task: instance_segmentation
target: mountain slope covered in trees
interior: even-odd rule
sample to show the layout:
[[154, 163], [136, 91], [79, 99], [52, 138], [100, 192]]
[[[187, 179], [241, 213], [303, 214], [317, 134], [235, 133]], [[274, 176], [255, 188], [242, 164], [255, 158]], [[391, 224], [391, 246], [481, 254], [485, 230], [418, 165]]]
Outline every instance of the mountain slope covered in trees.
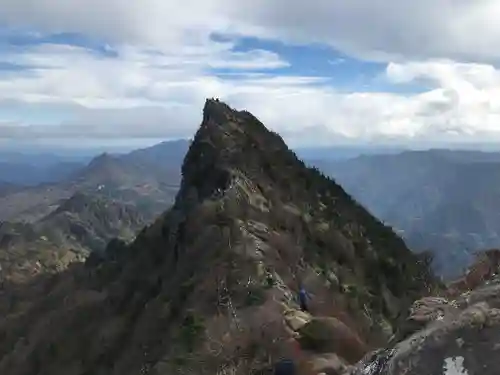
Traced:
[[377, 217], [397, 229], [411, 248], [416, 251], [430, 250], [434, 254], [436, 271], [448, 278], [457, 276], [470, 264], [476, 251], [500, 246], [500, 158], [500, 154], [470, 151], [430, 150], [428, 151], [414, 151], [391, 155], [372, 155], [339, 162], [327, 162], [317, 161], [313, 163], [326, 173], [332, 176]]
[[[44, 275], [22, 290], [14, 289], [2, 295], [18, 295], [14, 303], [0, 300], [0, 307], [6, 311], [0, 323], [0, 372], [12, 375], [212, 374], [229, 372], [234, 374], [265, 373], [276, 360], [291, 352], [298, 333], [305, 354], [312, 357], [329, 352], [345, 364], [357, 362], [370, 348], [385, 344], [395, 330], [400, 315], [414, 300], [434, 287], [435, 283], [425, 263], [407, 249], [403, 241], [352, 199], [339, 185], [297, 159], [278, 135], [267, 130], [259, 120], [246, 111], [237, 111], [216, 100], [206, 100], [202, 123], [184, 160], [181, 186], [173, 206], [150, 225], [144, 228], [131, 245], [112, 240], [103, 256], [90, 256], [85, 265], [76, 264], [64, 272], [51, 276]], [[315, 296], [308, 322], [302, 324], [295, 296], [300, 282]]]
[[63, 201], [57, 209], [41, 219], [33, 223], [7, 222], [0, 223], [0, 253], [1, 279], [19, 282], [25, 282], [36, 275], [45, 272], [58, 272], [64, 269], [73, 262], [82, 262], [92, 251], [103, 252], [111, 239], [118, 238], [125, 240], [132, 240], [140, 229], [145, 225], [146, 221], [134, 207], [101, 198], [93, 197], [81, 193], [77, 193], [68, 199]]

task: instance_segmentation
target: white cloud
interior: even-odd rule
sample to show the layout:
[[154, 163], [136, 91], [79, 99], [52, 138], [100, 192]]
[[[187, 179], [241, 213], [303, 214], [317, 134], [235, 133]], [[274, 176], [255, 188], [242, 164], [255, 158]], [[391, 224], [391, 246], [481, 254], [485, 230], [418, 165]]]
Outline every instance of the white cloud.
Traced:
[[494, 47], [500, 44], [500, 2], [496, 0], [372, 0], [355, 0], [345, 1], [313, 0], [306, 2], [299, 0], [258, 0], [247, 2], [228, 0], [185, 0], [180, 3], [172, 0], [110, 0], [106, 1], [94, 0], [2, 0], [0, 16], [0, 22], [15, 27], [27, 27], [50, 32], [59, 31], [74, 31], [106, 40], [112, 43], [127, 43], [169, 48], [176, 46], [206, 44], [210, 32], [232, 32], [247, 35], [254, 35], [301, 43], [324, 42], [348, 53], [373, 58], [400, 57], [404, 59], [447, 58], [462, 60], [489, 62], [499, 60], [500, 50]]
[[393, 58], [408, 59], [447, 58], [477, 61], [497, 61], [500, 56], [500, 52], [491, 47], [500, 43], [500, 25], [496, 21], [500, 15], [500, 2], [496, 0], [480, 0], [476, 1], [460, 0], [378, 0], [370, 1], [362, 0], [340, 1], [317, 0], [312, 2], [305, 2], [297, 0], [275, 0], [271, 2], [264, 0], [258, 0], [251, 3], [246, 3], [247, 22], [264, 35], [268, 34], [291, 41], [309, 42], [314, 41], [327, 43], [349, 54], [386, 61]]
[[[391, 63], [386, 68], [386, 79], [393, 84], [424, 82], [429, 88], [422, 92], [409, 94], [382, 92], [339, 92], [320, 77], [273, 76], [272, 72], [244, 75], [236, 79], [230, 76], [217, 77], [204, 69], [220, 59], [220, 54], [224, 55], [226, 66], [241, 64], [240, 54], [233, 60], [226, 49], [199, 51], [186, 53], [191, 64], [183, 64], [180, 54], [169, 56], [128, 47], [120, 51], [118, 58], [104, 59], [82, 48], [49, 45], [24, 51], [12, 58], [27, 64], [44, 66], [33, 74], [0, 80], [0, 98], [8, 102], [0, 103], [0, 123], [2, 110], [11, 107], [14, 100], [20, 113], [24, 107], [45, 105], [49, 112], [61, 109], [72, 114], [57, 124], [37, 124], [6, 121], [0, 124], [0, 137], [14, 139], [62, 138], [71, 139], [164, 138], [190, 136], [200, 121], [203, 102], [206, 97], [220, 97], [236, 107], [250, 110], [292, 143], [343, 142], [351, 139], [383, 141], [462, 140], [467, 136], [474, 140], [500, 138], [500, 71], [488, 65], [455, 63], [450, 61]], [[275, 55], [250, 52], [245, 64], [252, 66], [269, 67], [279, 61]]]
[[2, 10], [0, 19], [3, 23], [12, 27], [24, 27], [33, 28], [45, 32], [76, 32], [93, 37], [105, 39], [112, 43], [125, 43], [162, 46], [168, 46], [189, 40], [193, 44], [205, 40], [207, 33], [224, 20], [217, 16], [219, 1], [185, 0], [181, 3], [173, 1], [149, 0], [134, 0], [125, 2], [120, 0], [109, 0], [104, 2], [97, 0], [3, 0], [1, 6]]
[[[35, 67], [31, 71], [0, 76], [0, 138], [20, 139], [53, 138], [162, 138], [191, 135], [199, 122], [204, 98], [215, 96], [227, 100], [233, 105], [251, 110], [266, 123], [292, 141], [313, 142], [345, 141], [351, 139], [374, 140], [477, 139], [496, 139], [500, 133], [500, 72], [491, 64], [499, 59], [500, 28], [495, 21], [500, 17], [500, 1], [433, 0], [407, 1], [388, 0], [312, 1], [284, 0], [241, 2], [230, 0], [186, 0], [181, 2], [154, 0], [108, 0], [2, 0], [0, 22], [14, 27], [27, 27], [40, 32], [78, 32], [105, 42], [117, 53], [117, 58], [104, 58], [85, 48], [59, 45], [43, 45], [10, 51], [1, 57], [1, 61]], [[271, 38], [294, 43], [324, 42], [348, 54], [389, 62], [384, 76], [389, 85], [418, 84], [425, 88], [422, 93], [370, 92], [339, 92], [320, 77], [274, 76], [273, 69], [288, 66], [288, 62], [273, 52], [262, 50], [235, 53], [232, 42], [215, 42], [209, 38], [212, 32]], [[54, 112], [71, 112], [55, 125], [44, 121], [2, 119], [2, 112], [8, 106], [2, 102], [15, 101], [21, 110], [42, 105]], [[215, 76], [209, 68], [237, 70], [241, 77], [237, 78], [230, 74]], [[346, 65], [340, 59], [330, 63]], [[257, 69], [265, 72], [247, 72]]]
[[465, 135], [500, 134], [500, 71], [489, 65], [456, 63], [451, 61], [428, 62], [397, 64], [388, 64], [387, 75], [390, 80], [397, 82], [413, 82], [417, 80], [423, 80], [432, 85], [432, 89], [418, 96], [419, 102], [413, 117], [427, 123], [427, 128], [433, 132], [460, 132]]
[[253, 50], [246, 52], [230, 52], [231, 45], [211, 44], [203, 48], [195, 48], [187, 47], [171, 53], [147, 52], [143, 49], [129, 46], [118, 48], [118, 58], [103, 58], [82, 47], [44, 44], [31, 48], [20, 50], [1, 60], [33, 67], [30, 74], [9, 75], [4, 80], [0, 75], [0, 99], [18, 99], [30, 102], [62, 102], [71, 101], [87, 107], [128, 107], [156, 104], [164, 105], [165, 98], [176, 100], [171, 93], [182, 94], [177, 99], [182, 101], [184, 95], [194, 95], [193, 85], [198, 85], [200, 79], [206, 88], [212, 86], [211, 92], [217, 91], [217, 81], [206, 72], [207, 68], [256, 69], [270, 69], [288, 65], [276, 55], [270, 51]]

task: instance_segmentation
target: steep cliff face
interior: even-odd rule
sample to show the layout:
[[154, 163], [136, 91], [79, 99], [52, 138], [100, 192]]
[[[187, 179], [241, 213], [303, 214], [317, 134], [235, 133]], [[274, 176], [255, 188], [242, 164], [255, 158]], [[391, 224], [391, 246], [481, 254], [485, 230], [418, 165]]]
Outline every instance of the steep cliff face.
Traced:
[[[47, 280], [35, 280], [30, 289], [24, 290], [8, 285], [0, 300], [4, 316], [0, 323], [0, 372], [15, 375], [185, 374], [248, 373], [252, 371], [263, 371], [282, 356], [337, 355], [343, 364], [355, 362], [370, 348], [383, 344], [392, 334], [399, 314], [434, 285], [425, 264], [409, 251], [398, 237], [348, 196], [340, 186], [317, 171], [306, 167], [275, 133], [268, 131], [260, 121], [248, 112], [235, 110], [217, 100], [206, 100], [201, 127], [196, 134], [183, 163], [183, 179], [174, 206], [143, 231], [130, 246], [112, 240], [104, 257], [91, 256], [85, 266], [77, 265]], [[312, 294], [309, 313], [299, 313], [295, 296], [300, 283]], [[332, 334], [326, 337], [322, 333], [326, 330]], [[301, 355], [294, 351], [299, 344]]]

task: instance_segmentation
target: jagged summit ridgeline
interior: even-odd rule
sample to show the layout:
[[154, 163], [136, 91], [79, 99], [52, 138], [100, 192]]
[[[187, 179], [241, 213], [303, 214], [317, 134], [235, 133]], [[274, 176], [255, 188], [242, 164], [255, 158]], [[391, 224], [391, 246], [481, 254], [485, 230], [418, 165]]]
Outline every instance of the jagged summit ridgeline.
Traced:
[[[85, 265], [76, 264], [57, 275], [34, 281], [12, 302], [13, 292], [0, 294], [0, 311], [5, 311], [0, 321], [0, 373], [12, 375], [37, 375], [236, 374], [266, 374], [277, 360], [290, 356], [299, 363], [301, 374], [342, 371], [372, 348], [385, 344], [394, 333], [400, 317], [415, 299], [430, 291], [436, 284], [426, 264], [408, 250], [402, 240], [348, 196], [341, 187], [314, 169], [307, 168], [286, 145], [279, 135], [268, 130], [256, 117], [245, 111], [237, 111], [217, 100], [209, 99], [205, 105], [202, 123], [183, 162], [181, 187], [173, 206], [151, 225], [144, 228], [131, 245], [112, 240], [102, 257], [90, 257]], [[300, 310], [295, 297], [300, 284], [312, 295], [308, 312]]]
[[[417, 263], [417, 259], [409, 252], [401, 239], [358, 204], [339, 186], [316, 169], [307, 167], [287, 146], [279, 135], [270, 131], [254, 116], [246, 111], [237, 111], [216, 99], [209, 99], [205, 103], [203, 121], [186, 156], [182, 169], [183, 181], [177, 200], [185, 201], [187, 190], [193, 191], [197, 187], [198, 198], [202, 199], [228, 191], [232, 187], [240, 190], [238, 196], [245, 195], [247, 201], [256, 205], [263, 211], [280, 208], [280, 204], [288, 202], [299, 207], [302, 212], [313, 211], [338, 229], [347, 230], [352, 237], [357, 230], [361, 238], [367, 237], [359, 240], [379, 252], [406, 261], [396, 265], [405, 273], [407, 265]], [[416, 274], [410, 273], [406, 275], [410, 279]], [[422, 285], [416, 280], [417, 289]]]
[[203, 191], [207, 188], [212, 189], [226, 189], [232, 172], [242, 170], [253, 175], [262, 171], [268, 171], [273, 162], [272, 158], [276, 152], [288, 151], [287, 146], [278, 135], [267, 130], [261, 122], [247, 111], [235, 111], [226, 104], [215, 99], [208, 99], [203, 110], [203, 121], [185, 158], [182, 169], [183, 181], [182, 186], [203, 186], [202, 195], [210, 195], [214, 191]]

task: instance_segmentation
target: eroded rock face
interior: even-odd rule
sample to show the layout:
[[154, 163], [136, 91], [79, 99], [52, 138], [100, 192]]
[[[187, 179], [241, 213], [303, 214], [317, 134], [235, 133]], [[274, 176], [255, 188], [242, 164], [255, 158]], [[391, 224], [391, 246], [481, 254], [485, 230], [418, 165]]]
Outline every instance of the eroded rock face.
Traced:
[[308, 362], [312, 371], [317, 374], [336, 375], [341, 374], [345, 370], [347, 366], [344, 360], [343, 360], [333, 353], [327, 353], [325, 354], [319, 354], [311, 357]]
[[442, 321], [436, 321], [433, 325], [398, 345], [396, 353], [391, 361], [391, 370], [386, 374], [402, 374], [409, 369], [413, 375], [438, 373], [444, 369], [446, 364], [453, 358], [463, 358], [464, 367], [469, 375], [478, 374], [485, 375], [496, 374], [500, 365], [500, 360], [495, 352], [499, 349], [494, 349], [500, 338], [500, 310], [491, 307], [485, 303], [480, 303], [465, 310], [457, 317], [451, 317]]
[[287, 325], [290, 329], [294, 331], [298, 331], [304, 326], [311, 321], [312, 317], [311, 315], [305, 312], [299, 310], [291, 309], [284, 312], [284, 318]]
[[457, 301], [450, 302], [441, 298], [427, 298], [416, 302], [412, 308], [412, 313], [410, 317], [421, 324], [421, 329], [396, 345], [392, 349], [379, 351], [368, 356], [349, 372], [350, 375], [403, 375], [407, 374], [418, 375], [440, 374], [447, 375], [496, 375], [500, 366], [500, 285], [488, 285], [463, 296]]
[[496, 249], [491, 249], [477, 254], [475, 261], [463, 277], [453, 282], [449, 286], [449, 294], [452, 296], [457, 296], [464, 292], [472, 290], [481, 286], [486, 280], [490, 280], [498, 270], [500, 263], [500, 250]]
[[399, 341], [405, 338], [423, 328], [428, 324], [434, 321], [443, 319], [444, 316], [452, 313], [458, 310], [455, 300], [451, 302], [445, 298], [439, 297], [425, 297], [414, 302], [410, 309], [408, 318], [401, 325], [396, 335], [395, 340]]

